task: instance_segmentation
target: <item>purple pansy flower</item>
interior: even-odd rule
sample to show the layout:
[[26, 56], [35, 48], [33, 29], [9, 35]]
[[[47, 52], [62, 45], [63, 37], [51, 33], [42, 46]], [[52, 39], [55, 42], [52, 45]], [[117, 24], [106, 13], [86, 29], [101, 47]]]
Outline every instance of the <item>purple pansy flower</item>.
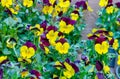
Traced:
[[43, 0], [43, 4], [47, 5], [51, 5], [49, 1], [50, 0]]
[[3, 69], [0, 68], [0, 79], [4, 78], [3, 77]]
[[118, 8], [120, 8], [120, 2], [116, 2], [118, 3], [115, 3]]
[[75, 5], [76, 8], [82, 7], [84, 11], [85, 9], [86, 11], [87, 7], [86, 2], [82, 0], [83, 1], [76, 2]]
[[98, 79], [105, 79], [103, 73], [99, 73], [101, 72], [97, 73], [97, 75]]
[[57, 27], [50, 25], [52, 26], [48, 26], [47, 31], [48, 31], [52, 30], [57, 31]]
[[73, 20], [71, 20], [71, 19], [66, 17], [62, 17], [61, 20], [64, 20], [62, 21], [66, 22], [67, 26], [69, 24], [73, 25], [77, 22]]
[[81, 55], [81, 59], [84, 61], [88, 60], [87, 59], [87, 56], [83, 55]]
[[36, 47], [32, 42], [28, 41], [23, 45], [26, 45], [28, 48], [33, 47], [36, 51], [37, 48]]

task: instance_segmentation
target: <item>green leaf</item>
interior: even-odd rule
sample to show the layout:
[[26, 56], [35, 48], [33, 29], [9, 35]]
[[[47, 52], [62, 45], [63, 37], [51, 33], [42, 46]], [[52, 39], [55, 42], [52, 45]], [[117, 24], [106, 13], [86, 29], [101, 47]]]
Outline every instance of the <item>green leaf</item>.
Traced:
[[5, 49], [2, 50], [4, 51], [2, 51], [4, 55], [8, 55], [11, 54], [11, 50], [10, 52], [6, 47]]
[[13, 18], [9, 17], [7, 18], [2, 22], [4, 22], [8, 25], [13, 26], [17, 23], [14, 19], [13, 21]]
[[0, 48], [2, 48], [2, 42], [0, 42]]

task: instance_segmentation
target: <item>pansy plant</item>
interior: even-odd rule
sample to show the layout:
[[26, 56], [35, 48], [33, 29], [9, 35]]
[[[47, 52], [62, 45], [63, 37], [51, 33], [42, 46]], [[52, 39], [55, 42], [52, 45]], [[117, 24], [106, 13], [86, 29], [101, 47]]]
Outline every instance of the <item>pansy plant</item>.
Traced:
[[100, 0], [99, 3], [99, 4], [101, 8], [102, 9], [98, 12], [99, 16], [99, 17], [96, 23], [97, 25], [97, 26], [106, 28], [108, 30], [113, 31], [111, 32], [119, 31], [120, 27], [119, 26], [119, 20], [120, 14], [119, 16], [120, 9], [119, 4], [120, 6], [119, 2], [115, 3], [113, 3], [113, 0]]

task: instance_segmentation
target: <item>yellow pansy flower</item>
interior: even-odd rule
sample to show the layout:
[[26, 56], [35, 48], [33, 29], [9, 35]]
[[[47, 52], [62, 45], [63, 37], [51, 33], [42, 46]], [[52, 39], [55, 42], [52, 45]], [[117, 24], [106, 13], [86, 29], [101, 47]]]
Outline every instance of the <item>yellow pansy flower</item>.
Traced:
[[50, 30], [47, 34], [46, 36], [48, 40], [49, 39], [51, 41], [55, 41], [56, 40], [58, 36], [58, 32], [53, 30]]
[[69, 43], [66, 42], [63, 44], [59, 42], [57, 44], [56, 42], [55, 49], [61, 54], [67, 54], [70, 47]]
[[3, 7], [5, 7], [9, 8], [12, 4], [12, 0], [1, 0], [1, 3]]
[[68, 79], [64, 76], [61, 76], [60, 79]]
[[103, 69], [105, 73], [109, 73], [110, 71], [110, 67], [106, 65], [105, 65]]
[[34, 57], [35, 51], [33, 47], [28, 48], [27, 46], [22, 46], [20, 49], [20, 56], [25, 59], [28, 58], [28, 59], [32, 57], [33, 55]]
[[120, 48], [118, 51], [119, 55], [120, 53]]
[[63, 73], [65, 77], [70, 78], [75, 75], [70, 71], [66, 70], [63, 72]]
[[120, 60], [118, 60], [117, 62], [117, 66], [118, 64], [120, 67]]
[[120, 65], [120, 55], [118, 55], [117, 65]]
[[27, 7], [31, 7], [33, 4], [33, 0], [23, 0], [23, 5]]
[[119, 27], [120, 26], [120, 22], [118, 21], [116, 21], [116, 23]]
[[92, 12], [93, 10], [88, 4], [88, 2], [86, 0], [87, 9]]
[[16, 9], [10, 8], [8, 9], [14, 14], [18, 14], [18, 11], [14, 10]]
[[45, 14], [51, 14], [53, 11], [53, 6], [47, 6], [47, 5], [43, 7], [42, 12]]
[[107, 37], [110, 42], [112, 39], [112, 37]]
[[52, 17], [58, 16], [58, 15], [61, 10], [61, 8], [57, 5], [55, 5], [54, 11], [52, 15], [54, 16]]
[[25, 70], [21, 72], [21, 77], [24, 78], [28, 76], [29, 72], [26, 70]]
[[97, 28], [93, 28], [92, 31], [92, 33], [94, 33], [99, 30]]
[[53, 5], [54, 4], [56, 0], [49, 0], [49, 2]]
[[74, 13], [70, 13], [72, 14], [70, 15], [72, 20], [77, 20], [79, 17], [79, 15]]
[[66, 25], [66, 24], [62, 19], [59, 24], [60, 28], [60, 30], [61, 32], [69, 34], [70, 32], [74, 30], [74, 26], [70, 24]]
[[109, 35], [112, 36], [113, 36], [113, 32], [109, 32]]
[[66, 69], [63, 73], [66, 78], [71, 78], [73, 75], [74, 77], [75, 71], [72, 67], [71, 65], [66, 62], [64, 62], [65, 67]]
[[6, 60], [7, 60], [7, 56], [0, 56], [0, 63], [1, 63]]
[[101, 54], [106, 54], [108, 52], [109, 44], [108, 42], [104, 41], [103, 40], [102, 44], [95, 44], [95, 49], [98, 54], [103, 55]]
[[71, 65], [66, 62], [64, 62], [64, 64], [67, 70], [72, 70], [73, 69]]
[[108, 3], [108, 0], [100, 0], [99, 2], [99, 6], [102, 7], [106, 7]]
[[63, 1], [64, 0], [59, 0], [59, 1], [58, 5], [63, 8], [69, 7], [70, 5], [70, 1], [69, 0]]
[[[56, 61], [55, 64], [57, 66], [62, 66], [62, 64], [58, 61]], [[55, 67], [59, 70], [60, 70], [60, 67]]]
[[46, 47], [44, 47], [46, 55], [47, 54], [49, 54], [50, 53], [48, 48]]
[[20, 7], [19, 5], [16, 5], [15, 8], [17, 11], [21, 8]]
[[59, 77], [55, 74], [53, 74], [53, 79]]
[[109, 14], [113, 13], [114, 9], [114, 8], [115, 7], [111, 6], [106, 8], [106, 12]]
[[19, 57], [18, 60], [20, 62], [25, 61], [29, 63], [33, 62], [30, 60], [32, 59], [27, 59], [26, 57], [26, 59]]
[[60, 10], [64, 13], [66, 13], [68, 11], [68, 7], [65, 7]]
[[13, 14], [18, 14], [18, 12], [20, 8], [20, 6], [18, 5], [16, 5], [15, 8], [9, 8], [9, 9], [12, 13]]
[[118, 40], [116, 39], [115, 39], [113, 44], [112, 46], [116, 51], [119, 46]]
[[14, 48], [16, 44], [16, 40], [12, 38], [11, 38], [7, 40], [6, 43], [8, 45], [5, 45], [9, 48]]
[[100, 30], [106, 31], [106, 28], [100, 28]]
[[44, 31], [44, 29], [40, 27], [40, 24], [36, 24], [35, 27], [36, 28], [39, 30], [35, 31], [35, 35], [38, 36], [40, 36]]
[[118, 55], [118, 60], [120, 60], [120, 55]]
[[86, 35], [88, 36], [86, 37], [90, 37], [94, 35], [90, 33]]

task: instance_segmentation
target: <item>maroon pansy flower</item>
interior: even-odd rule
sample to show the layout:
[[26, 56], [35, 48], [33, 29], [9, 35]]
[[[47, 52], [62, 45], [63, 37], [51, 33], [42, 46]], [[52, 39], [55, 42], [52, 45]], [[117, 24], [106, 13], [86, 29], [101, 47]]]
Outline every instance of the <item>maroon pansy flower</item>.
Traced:
[[96, 61], [96, 68], [99, 72], [100, 71], [103, 69], [103, 65], [100, 61]]
[[7, 59], [3, 61], [0, 63], [0, 65], [7, 63], [9, 60]]
[[60, 17], [63, 15], [63, 11], [60, 11], [58, 14], [59, 18]]
[[79, 12], [76, 10], [75, 10], [71, 13], [78, 14], [79, 16]]
[[96, 33], [100, 34], [103, 34], [108, 35], [108, 31], [102, 30], [98, 30], [93, 34], [98, 34]]
[[112, 4], [113, 0], [108, 0], [108, 3], [111, 4]]
[[46, 36], [46, 32], [45, 32], [40, 36], [40, 40], [41, 44], [43, 44], [45, 46], [50, 46], [49, 40], [48, 40]]
[[107, 40], [107, 37], [106, 37], [101, 34], [100, 37], [99, 37], [95, 39], [95, 43], [100, 43], [100, 45], [103, 41]]
[[113, 0], [108, 0], [108, 4], [107, 4], [106, 8], [112, 6], [113, 6], [113, 2], [112, 4]]
[[39, 46], [40, 46], [42, 50], [46, 50], [45, 49], [43, 44], [39, 44]]
[[79, 69], [76, 65], [76, 64], [71, 62], [69, 58], [68, 58], [64, 61], [71, 65], [73, 69], [74, 69], [76, 73], [80, 70]]
[[58, 33], [59, 38], [60, 36], [64, 36], [65, 35], [61, 32]]
[[47, 20], [43, 21], [40, 25], [44, 30], [45, 32], [47, 25], [47, 21], [45, 21]]
[[52, 26], [48, 26], [47, 30], [49, 31], [52, 30], [57, 31], [57, 27], [50, 25]]
[[110, 45], [113, 45], [114, 41], [114, 38], [112, 38], [109, 42]]
[[37, 78], [31, 77], [31, 79], [40, 79], [41, 74], [36, 70], [32, 70], [29, 72]]
[[57, 42], [55, 43], [60, 42], [63, 44], [66, 42], [67, 42], [65, 38], [61, 38], [62, 39], [55, 41]]
[[68, 63], [70, 63], [70, 59], [68, 58], [67, 58], [64, 60]]
[[75, 65], [77, 64], [71, 63], [70, 64], [75, 71], [75, 73], [79, 72], [79, 68]]
[[[79, 72], [79, 69], [76, 64], [71, 62], [69, 58], [68, 58], [64, 61], [67, 62], [69, 65], [73, 66], [72, 67], [75, 71], [75, 73]], [[66, 68], [64, 64], [64, 62], [59, 62], [62, 64], [60, 65], [56, 65], [53, 67], [59, 67]], [[62, 66], [61, 67], [61, 65], [62, 65]]]
[[88, 39], [93, 40], [98, 37], [99, 36], [97, 36], [93, 34], [93, 35], [88, 37]]
[[12, 12], [8, 9], [6, 9], [5, 12], [11, 16], [12, 16]]

